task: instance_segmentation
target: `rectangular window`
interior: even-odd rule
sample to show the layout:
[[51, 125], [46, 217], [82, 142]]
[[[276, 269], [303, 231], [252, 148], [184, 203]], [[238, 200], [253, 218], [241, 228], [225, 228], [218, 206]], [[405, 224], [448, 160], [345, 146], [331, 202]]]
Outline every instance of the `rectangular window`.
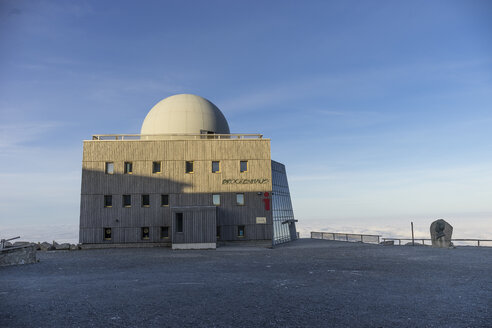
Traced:
[[163, 238], [169, 238], [169, 227], [165, 226], [167, 227], [161, 227], [161, 232], [160, 237]]
[[152, 173], [161, 173], [161, 162], [157, 161], [156, 161], [152, 163]]
[[219, 173], [220, 171], [220, 162], [218, 161], [212, 161], [212, 173]]
[[150, 196], [148, 194], [144, 194], [143, 196], [142, 194], [142, 207], [150, 207]]
[[175, 213], [175, 228], [177, 233], [183, 232], [183, 213]]
[[112, 162], [106, 162], [105, 165], [105, 173], [108, 174], [113, 174], [114, 172], [114, 163]]
[[215, 206], [219, 206], [220, 204], [220, 194], [213, 194], [213, 205]]
[[239, 193], [237, 194], [236, 195], [236, 199], [237, 205], [243, 205], [245, 204], [244, 199], [244, 194], [240, 193]]
[[161, 239], [168, 238], [169, 238], [169, 227], [165, 226], [161, 226], [163, 227], [160, 227], [160, 237]]
[[240, 237], [244, 237], [245, 233], [245, 227], [244, 225], [240, 225], [239, 227], [238, 225], [237, 236]]
[[131, 207], [131, 195], [123, 195], [123, 207]]
[[222, 227], [218, 226], [216, 228], [216, 237], [219, 238], [220, 238], [221, 233], [221, 229], [220, 228]]
[[240, 172], [247, 172], [248, 170], [248, 161], [240, 161]]
[[141, 238], [144, 240], [146, 240], [150, 238], [149, 235], [150, 237], [150, 231], [149, 227], [142, 227], [141, 230]]
[[132, 162], [124, 162], [124, 174], [132, 174], [133, 172], [133, 167]]
[[165, 194], [161, 195], [161, 206], [169, 206], [169, 195], [163, 195]]
[[104, 195], [104, 207], [112, 207], [112, 195]]
[[112, 236], [112, 229], [110, 228], [103, 228], [104, 230], [104, 240], [111, 240]]
[[186, 161], [186, 163], [185, 167], [186, 173], [194, 173], [194, 162], [192, 161]]

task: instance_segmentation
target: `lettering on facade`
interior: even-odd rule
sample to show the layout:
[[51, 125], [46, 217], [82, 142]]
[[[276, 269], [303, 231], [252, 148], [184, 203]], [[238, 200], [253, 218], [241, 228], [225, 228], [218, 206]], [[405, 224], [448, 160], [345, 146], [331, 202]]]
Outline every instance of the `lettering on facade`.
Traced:
[[223, 179], [222, 184], [265, 184], [269, 182], [269, 179], [263, 178], [265, 179]]

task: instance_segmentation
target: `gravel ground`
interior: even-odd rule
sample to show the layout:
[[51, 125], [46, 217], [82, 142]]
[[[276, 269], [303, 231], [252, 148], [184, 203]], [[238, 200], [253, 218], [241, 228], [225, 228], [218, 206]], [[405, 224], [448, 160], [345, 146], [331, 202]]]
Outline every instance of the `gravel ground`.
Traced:
[[39, 263], [29, 265], [0, 268], [0, 327], [290, 327], [492, 327], [492, 248], [460, 247], [453, 249], [436, 249], [428, 247], [386, 246], [316, 240], [302, 239], [273, 249], [246, 247], [223, 247], [213, 251], [173, 251], [167, 248], [149, 248], [38, 252]]

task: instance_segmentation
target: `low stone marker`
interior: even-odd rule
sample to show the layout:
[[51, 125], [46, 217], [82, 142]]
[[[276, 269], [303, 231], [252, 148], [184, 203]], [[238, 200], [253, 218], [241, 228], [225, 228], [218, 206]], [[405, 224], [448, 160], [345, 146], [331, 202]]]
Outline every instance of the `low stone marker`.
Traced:
[[438, 219], [431, 224], [430, 229], [431, 238], [433, 247], [448, 248], [452, 245], [451, 240], [452, 236], [453, 228], [449, 223], [442, 219]]

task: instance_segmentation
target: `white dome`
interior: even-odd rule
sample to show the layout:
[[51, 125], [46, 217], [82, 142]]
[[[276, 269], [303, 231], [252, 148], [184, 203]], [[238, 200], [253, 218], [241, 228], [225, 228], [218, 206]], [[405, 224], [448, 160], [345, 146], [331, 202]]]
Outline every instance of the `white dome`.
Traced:
[[178, 94], [164, 99], [155, 105], [148, 113], [142, 125], [141, 134], [153, 135], [158, 134], [198, 134], [204, 131], [208, 131], [220, 134], [229, 134], [230, 132], [227, 121], [222, 113], [213, 103], [202, 97], [190, 94]]

